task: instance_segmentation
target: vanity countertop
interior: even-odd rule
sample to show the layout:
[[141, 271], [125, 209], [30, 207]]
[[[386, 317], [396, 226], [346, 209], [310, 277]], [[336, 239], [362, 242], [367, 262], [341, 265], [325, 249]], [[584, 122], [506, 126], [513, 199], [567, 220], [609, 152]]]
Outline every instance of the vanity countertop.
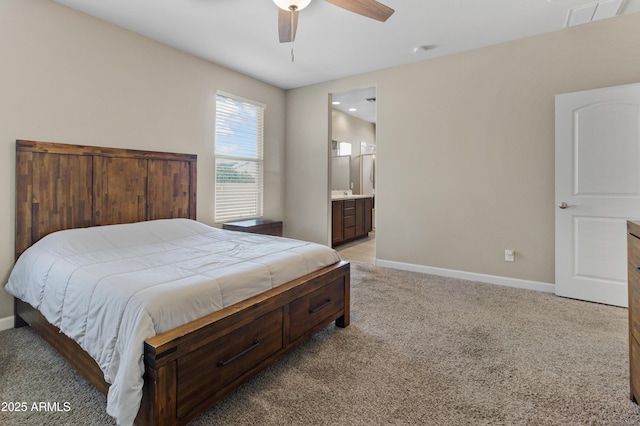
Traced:
[[332, 200], [346, 200], [353, 199], [368, 198], [372, 198], [375, 196], [371, 195], [359, 195], [355, 194], [345, 195], [337, 194], [339, 195], [332, 195]]

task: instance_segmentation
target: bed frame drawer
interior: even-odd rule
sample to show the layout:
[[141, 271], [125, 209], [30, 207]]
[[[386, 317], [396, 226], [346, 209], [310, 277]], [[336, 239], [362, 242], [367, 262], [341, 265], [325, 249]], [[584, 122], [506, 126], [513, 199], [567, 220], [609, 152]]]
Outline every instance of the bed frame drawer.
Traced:
[[190, 410], [202, 402], [214, 396], [220, 390], [232, 382], [242, 377], [261, 362], [283, 348], [283, 309], [277, 309], [230, 333], [203, 346], [179, 360], [178, 369], [178, 417], [188, 414]]
[[342, 279], [333, 282], [324, 287], [294, 301], [290, 305], [290, 342], [294, 341], [307, 332], [313, 332], [316, 326], [326, 323], [326, 320], [344, 309], [345, 304], [344, 297], [344, 287], [345, 283]]

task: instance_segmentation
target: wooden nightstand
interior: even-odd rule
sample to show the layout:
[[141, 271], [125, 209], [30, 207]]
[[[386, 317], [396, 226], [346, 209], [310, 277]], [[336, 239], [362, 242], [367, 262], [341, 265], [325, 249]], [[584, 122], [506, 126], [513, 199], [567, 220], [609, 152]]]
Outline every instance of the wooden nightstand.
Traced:
[[283, 233], [283, 222], [266, 219], [253, 219], [247, 220], [233, 222], [223, 223], [222, 228], [228, 230], [253, 233], [279, 236], [281, 237]]

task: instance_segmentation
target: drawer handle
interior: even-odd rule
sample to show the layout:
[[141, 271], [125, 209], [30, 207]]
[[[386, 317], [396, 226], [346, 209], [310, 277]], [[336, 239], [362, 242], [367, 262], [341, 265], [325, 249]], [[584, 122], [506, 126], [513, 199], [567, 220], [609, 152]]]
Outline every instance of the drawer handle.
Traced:
[[636, 271], [640, 272], [640, 267], [636, 267], [636, 269], [635, 267]]
[[312, 314], [316, 313], [323, 309], [331, 304], [332, 300], [331, 299], [327, 299], [327, 301], [323, 304], [315, 308], [311, 309], [309, 309], [309, 313]]
[[259, 346], [260, 342], [256, 339], [251, 346], [226, 361], [219, 361], [217, 364], [218, 367], [223, 367], [228, 365], [239, 358], [245, 355]]

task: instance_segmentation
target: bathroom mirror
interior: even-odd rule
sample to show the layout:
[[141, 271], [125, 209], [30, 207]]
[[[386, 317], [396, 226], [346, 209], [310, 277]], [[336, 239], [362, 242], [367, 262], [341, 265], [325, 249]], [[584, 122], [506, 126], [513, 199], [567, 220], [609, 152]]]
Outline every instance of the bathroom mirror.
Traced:
[[346, 191], [350, 190], [351, 176], [350, 170], [351, 156], [332, 156], [332, 191]]

